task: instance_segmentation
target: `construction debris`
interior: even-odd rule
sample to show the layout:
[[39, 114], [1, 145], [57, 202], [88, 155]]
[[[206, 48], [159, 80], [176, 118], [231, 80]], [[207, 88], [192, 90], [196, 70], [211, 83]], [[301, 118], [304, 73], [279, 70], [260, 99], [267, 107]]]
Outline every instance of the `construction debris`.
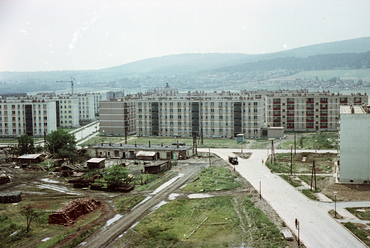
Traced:
[[91, 212], [100, 207], [102, 204], [101, 202], [90, 198], [86, 198], [82, 199], [77, 199], [70, 202], [66, 205], [59, 209], [54, 211], [53, 212], [49, 217], [48, 223], [51, 224], [59, 224], [67, 226], [75, 223], [75, 220], [80, 216]]
[[16, 191], [15, 192], [7, 193], [1, 193], [0, 196], [0, 203], [13, 203], [20, 202], [22, 200], [21, 193], [22, 192]]

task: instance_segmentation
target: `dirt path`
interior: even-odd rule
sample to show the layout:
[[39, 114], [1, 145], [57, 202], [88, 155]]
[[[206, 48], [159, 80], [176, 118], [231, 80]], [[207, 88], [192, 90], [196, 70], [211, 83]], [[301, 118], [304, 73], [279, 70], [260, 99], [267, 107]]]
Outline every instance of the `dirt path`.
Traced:
[[204, 166], [202, 163], [197, 165], [188, 167], [182, 171], [183, 176], [180, 177], [174, 182], [172, 184], [156, 194], [151, 195], [149, 199], [143, 203], [139, 205], [133, 209], [127, 214], [122, 217], [117, 221], [107, 227], [104, 227], [83, 242], [79, 247], [87, 247], [91, 248], [100, 247], [107, 247], [114, 243], [118, 237], [126, 231], [135, 223], [150, 213], [151, 209], [157, 205], [162, 201], [166, 200], [171, 193], [179, 189], [183, 185], [190, 181], [195, 175], [199, 173]]

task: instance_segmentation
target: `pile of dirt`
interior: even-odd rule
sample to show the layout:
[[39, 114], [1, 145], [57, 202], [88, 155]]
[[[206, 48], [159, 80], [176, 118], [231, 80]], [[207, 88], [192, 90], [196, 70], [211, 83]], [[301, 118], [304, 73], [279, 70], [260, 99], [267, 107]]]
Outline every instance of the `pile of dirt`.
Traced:
[[61, 208], [54, 211], [53, 212], [49, 217], [48, 223], [51, 224], [61, 224], [67, 226], [73, 224], [75, 219], [84, 214], [90, 213], [101, 206], [101, 202], [90, 198], [86, 198], [84, 199], [77, 199], [70, 202], [66, 205]]

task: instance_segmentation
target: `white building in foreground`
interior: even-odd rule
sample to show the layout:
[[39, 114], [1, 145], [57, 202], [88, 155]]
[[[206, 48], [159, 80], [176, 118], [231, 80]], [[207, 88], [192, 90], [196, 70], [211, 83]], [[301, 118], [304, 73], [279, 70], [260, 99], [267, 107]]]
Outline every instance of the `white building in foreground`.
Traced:
[[358, 106], [341, 106], [340, 111], [340, 150], [339, 181], [343, 183], [370, 183], [370, 118], [369, 109]]

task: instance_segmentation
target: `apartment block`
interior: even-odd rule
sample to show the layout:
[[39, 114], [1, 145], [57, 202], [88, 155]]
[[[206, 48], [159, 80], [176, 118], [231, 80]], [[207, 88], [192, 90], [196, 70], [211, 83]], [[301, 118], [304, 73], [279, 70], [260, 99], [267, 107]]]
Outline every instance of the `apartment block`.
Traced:
[[131, 134], [136, 132], [136, 124], [135, 117], [136, 119], [135, 110], [135, 101], [127, 99], [124, 101], [119, 101], [115, 100], [109, 101], [100, 101], [100, 135], [124, 135], [127, 131], [127, 134]]
[[346, 95], [330, 93], [329, 91], [325, 92], [309, 92], [305, 90], [290, 91], [267, 92], [263, 92], [263, 96], [265, 100], [266, 125], [273, 127], [283, 127], [288, 131], [336, 131], [338, 128], [338, 120], [340, 112], [340, 106], [352, 104], [360, 106], [368, 104], [368, 97], [365, 92], [364, 96], [361, 93]]
[[207, 137], [236, 137], [237, 134], [243, 134], [247, 137], [253, 138], [257, 138], [261, 136], [261, 128], [264, 123], [264, 104], [263, 100], [228, 91], [208, 93], [200, 92], [179, 93], [166, 87], [164, 91], [159, 90], [143, 96], [136, 100], [136, 128], [138, 136], [149, 136], [192, 137], [192, 133], [195, 132], [200, 136]]
[[0, 137], [17, 137], [26, 134], [37, 137], [44, 136], [44, 134], [48, 134], [57, 129], [56, 101], [34, 99], [30, 98], [21, 100], [8, 98], [8, 99], [0, 101]]

